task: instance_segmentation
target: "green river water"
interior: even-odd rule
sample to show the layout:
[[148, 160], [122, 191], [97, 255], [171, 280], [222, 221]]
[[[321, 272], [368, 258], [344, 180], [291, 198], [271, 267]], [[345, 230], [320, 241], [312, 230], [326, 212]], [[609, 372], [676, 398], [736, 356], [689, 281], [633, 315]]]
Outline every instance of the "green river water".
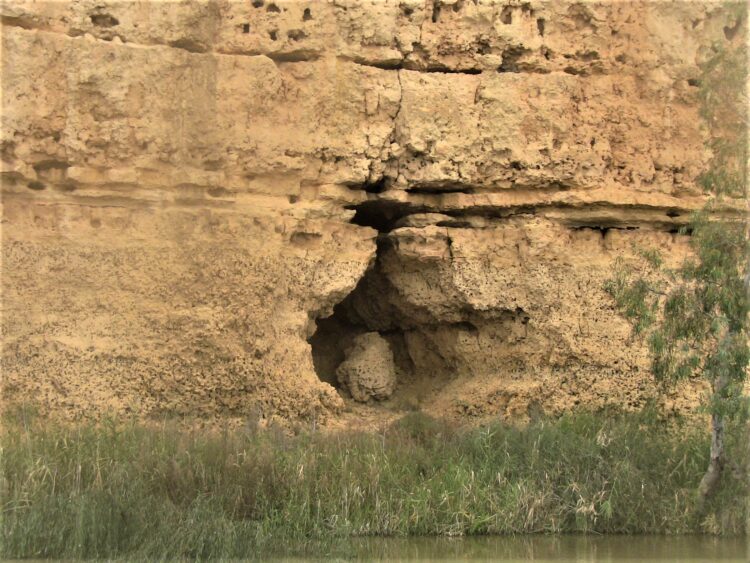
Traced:
[[442, 538], [372, 538], [353, 540], [331, 545], [328, 554], [319, 558], [285, 557], [272, 558], [276, 561], [311, 561], [316, 560], [339, 561], [457, 561], [498, 561], [519, 562], [524, 561], [565, 563], [610, 563], [657, 562], [661, 563], [696, 562], [749, 562], [749, 556], [746, 538], [719, 538], [699, 536], [518, 536], [514, 537]]

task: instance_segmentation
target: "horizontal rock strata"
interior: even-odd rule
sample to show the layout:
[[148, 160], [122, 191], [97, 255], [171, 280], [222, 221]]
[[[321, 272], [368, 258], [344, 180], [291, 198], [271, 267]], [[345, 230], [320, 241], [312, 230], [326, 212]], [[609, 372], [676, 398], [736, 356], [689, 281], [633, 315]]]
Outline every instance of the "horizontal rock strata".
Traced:
[[[616, 257], [637, 244], [661, 248], [675, 261], [687, 251], [686, 237], [675, 233], [704, 200], [695, 180], [710, 158], [696, 100], [701, 66], [713, 41], [741, 41], [740, 24], [718, 4], [693, 2], [523, 2], [478, 0], [170, 2], [81, 0], [38, 2], [14, 0], [2, 4], [3, 394], [10, 401], [37, 403], [42, 411], [73, 417], [120, 413], [245, 417], [259, 411], [263, 419], [322, 418], [340, 411], [347, 389], [337, 390], [336, 370], [356, 335], [378, 331], [393, 350], [397, 379], [392, 403], [462, 416], [526, 416], [535, 408], [557, 413], [580, 404], [638, 406], [653, 392], [645, 350], [632, 340], [602, 289]], [[673, 398], [676, 406], [689, 404], [694, 392], [685, 390]], [[730, 203], [720, 213], [737, 213]]]

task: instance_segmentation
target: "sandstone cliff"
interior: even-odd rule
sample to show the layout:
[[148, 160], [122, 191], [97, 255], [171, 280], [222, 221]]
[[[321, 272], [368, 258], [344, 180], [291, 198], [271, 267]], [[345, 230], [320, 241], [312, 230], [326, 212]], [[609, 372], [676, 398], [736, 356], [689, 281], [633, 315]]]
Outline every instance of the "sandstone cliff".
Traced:
[[[263, 420], [336, 417], [348, 396], [335, 375], [357, 336], [378, 331], [392, 351], [396, 385], [382, 409], [419, 408], [452, 416], [524, 417], [536, 409], [553, 413], [580, 405], [640, 405], [652, 392], [647, 358], [601, 289], [616, 256], [636, 244], [659, 246], [677, 260], [687, 249], [677, 229], [703, 201], [695, 180], [709, 158], [696, 100], [699, 66], [713, 41], [742, 41], [741, 25], [717, 4], [706, 2], [566, 2], [465, 0], [193, 1], [171, 2], [79, 0], [42, 2], [11, 0], [2, 3], [3, 400], [33, 402], [43, 411], [73, 417], [118, 413], [245, 416], [258, 412]], [[676, 406], [690, 404], [694, 393], [684, 388], [673, 398]]]

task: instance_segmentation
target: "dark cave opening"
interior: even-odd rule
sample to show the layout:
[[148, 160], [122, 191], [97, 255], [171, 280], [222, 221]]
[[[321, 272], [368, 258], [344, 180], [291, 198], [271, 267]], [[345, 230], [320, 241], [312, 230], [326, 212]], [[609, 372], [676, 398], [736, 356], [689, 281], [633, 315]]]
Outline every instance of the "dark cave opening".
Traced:
[[[342, 385], [336, 369], [347, 359], [347, 353], [359, 336], [376, 334], [389, 341], [389, 345], [404, 349], [400, 344], [404, 337], [399, 330], [395, 330], [391, 313], [387, 305], [387, 288], [379, 271], [382, 257], [389, 244], [387, 233], [394, 229], [401, 218], [415, 212], [412, 206], [378, 198], [368, 200], [350, 207], [356, 214], [349, 220], [352, 224], [374, 228], [379, 232], [376, 242], [376, 252], [374, 260], [350, 293], [334, 306], [332, 315], [315, 319], [315, 331], [307, 340], [311, 346], [314, 368], [320, 380], [334, 386], [341, 393], [346, 393], [346, 385]], [[384, 177], [380, 182], [364, 185], [363, 189], [369, 193], [378, 194], [384, 189], [386, 182]]]
[[[320, 380], [336, 388], [341, 396], [361, 403], [388, 400], [390, 406], [409, 408], [418, 404], [457, 377], [482, 370], [467, 364], [467, 355], [483, 353], [489, 342], [515, 342], [528, 337], [529, 316], [521, 309], [496, 311], [493, 315], [468, 309], [451, 311], [451, 306], [442, 304], [434, 289], [451, 283], [441, 260], [421, 260], [413, 258], [400, 244], [413, 237], [415, 228], [407, 217], [427, 213], [430, 208], [379, 197], [351, 206], [355, 212], [350, 222], [378, 230], [375, 257], [352, 291], [335, 304], [330, 315], [315, 319], [314, 333], [308, 338], [315, 372]], [[455, 212], [446, 221], [437, 215], [428, 219], [438, 226], [470, 228], [473, 222], [462, 220], [463, 212]], [[429, 244], [440, 244], [442, 233], [435, 235], [425, 231]], [[485, 210], [472, 209], [471, 216], [493, 216]], [[380, 392], [379, 381], [389, 380], [387, 391]], [[514, 356], [513, 346], [508, 346], [508, 351], [498, 353]], [[449, 290], [444, 299], [453, 298]], [[403, 232], [400, 227], [412, 229]]]
[[376, 201], [370, 202], [369, 201], [355, 207], [355, 214], [351, 221], [354, 224], [374, 228], [380, 232], [387, 232], [391, 230], [393, 225], [398, 218], [398, 214], [393, 210], [384, 210], [380, 204]]
[[424, 211], [426, 208], [402, 203], [378, 199], [363, 202], [349, 208], [354, 210], [355, 214], [350, 222], [356, 225], [370, 227], [377, 230], [381, 233], [387, 233], [395, 228], [400, 219], [408, 215]]
[[[315, 331], [308, 339], [311, 349], [314, 368], [320, 380], [333, 386], [343, 396], [352, 397], [361, 402], [367, 402], [355, 397], [346, 377], [341, 375], [339, 368], [345, 361], [350, 362], [352, 349], [359, 349], [359, 359], [366, 362], [365, 371], [378, 372], [384, 362], [392, 367], [390, 375], [393, 387], [413, 372], [413, 364], [407, 350], [404, 327], [400, 325], [409, 319], [400, 318], [389, 302], [391, 288], [381, 270], [381, 260], [390, 245], [386, 235], [378, 235], [376, 253], [374, 261], [350, 293], [334, 306], [332, 314], [315, 320]], [[376, 342], [377, 351], [363, 348], [362, 341]], [[378, 400], [390, 397], [392, 390], [386, 396], [373, 397]], [[371, 373], [362, 373], [365, 379], [370, 377]]]
[[320, 380], [338, 389], [341, 387], [335, 371], [345, 359], [346, 351], [356, 336], [367, 331], [366, 327], [352, 322], [349, 318], [345, 301], [335, 305], [333, 315], [315, 320], [316, 328], [314, 334], [307, 340], [311, 346], [314, 368]]

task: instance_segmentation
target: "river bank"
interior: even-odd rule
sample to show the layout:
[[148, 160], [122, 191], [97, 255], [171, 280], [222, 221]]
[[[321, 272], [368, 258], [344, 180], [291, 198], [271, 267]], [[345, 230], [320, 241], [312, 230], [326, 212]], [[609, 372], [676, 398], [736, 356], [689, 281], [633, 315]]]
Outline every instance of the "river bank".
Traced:
[[[691, 423], [672, 419], [668, 425], [653, 412], [581, 414], [538, 420], [520, 428], [499, 423], [481, 428], [461, 428], [415, 413], [374, 433], [303, 431], [291, 437], [279, 429], [187, 430], [174, 422], [111, 421], [98, 424], [62, 425], [21, 412], [5, 418], [2, 431], [2, 557], [108, 558], [251, 557], [287, 546], [290, 555], [323, 554], [342, 538], [369, 536], [465, 536], [539, 533], [630, 534], [706, 534], [734, 536], [744, 534], [747, 486], [739, 473], [727, 469], [722, 488], [705, 515], [696, 516], [693, 495], [707, 464], [709, 433]], [[728, 440], [731, 454], [742, 463], [739, 432]]]

